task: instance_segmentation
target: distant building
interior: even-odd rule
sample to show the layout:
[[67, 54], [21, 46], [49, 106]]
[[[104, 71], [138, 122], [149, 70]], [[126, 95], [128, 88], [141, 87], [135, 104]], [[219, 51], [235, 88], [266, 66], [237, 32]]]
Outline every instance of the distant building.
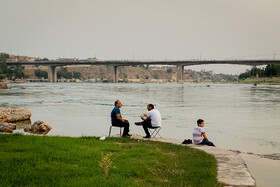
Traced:
[[40, 58], [32, 57], [23, 56], [9, 55], [9, 57], [8, 61], [16, 61], [14, 62], [22, 61], [35, 62], [33, 61], [42, 60]]
[[63, 62], [70, 61], [74, 61], [76, 62], [80, 59], [76, 58], [59, 58], [58, 61]]
[[86, 60], [93, 61], [97, 61], [99, 60], [95, 57], [91, 58], [89, 58]]
[[0, 55], [6, 55], [8, 53], [0, 52]]

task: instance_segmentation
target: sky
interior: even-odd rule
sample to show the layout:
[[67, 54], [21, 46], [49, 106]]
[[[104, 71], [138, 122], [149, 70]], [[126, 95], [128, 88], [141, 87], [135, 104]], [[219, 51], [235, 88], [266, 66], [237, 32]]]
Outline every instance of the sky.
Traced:
[[[188, 60], [197, 59], [202, 60], [265, 59], [280, 59], [280, 0], [274, 0], [142, 0], [0, 0], [0, 52], [6, 52], [10, 54], [31, 56], [51, 59], [76, 57], [80, 59], [95, 57], [101, 60], [122, 60], [126, 59], [143, 60]], [[213, 70], [217, 73], [224, 73], [235, 74], [240, 73], [250, 68], [249, 66], [227, 65], [207, 65], [203, 66], [192, 66], [191, 69], [200, 70]]]

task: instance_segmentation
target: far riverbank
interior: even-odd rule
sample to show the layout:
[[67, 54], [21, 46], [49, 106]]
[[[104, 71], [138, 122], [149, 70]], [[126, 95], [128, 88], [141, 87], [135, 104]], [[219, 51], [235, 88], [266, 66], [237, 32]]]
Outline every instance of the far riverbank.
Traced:
[[248, 78], [244, 80], [239, 80], [238, 84], [239, 83], [246, 83], [255, 84], [253, 83], [262, 84], [280, 84], [280, 77], [264, 77], [260, 78]]

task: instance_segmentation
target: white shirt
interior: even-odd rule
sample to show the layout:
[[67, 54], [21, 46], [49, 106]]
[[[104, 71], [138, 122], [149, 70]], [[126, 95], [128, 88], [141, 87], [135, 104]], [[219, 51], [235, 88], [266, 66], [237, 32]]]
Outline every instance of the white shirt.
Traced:
[[155, 109], [151, 109], [153, 110], [148, 111], [147, 116], [151, 119], [151, 123], [153, 127], [157, 127], [160, 126], [161, 128], [162, 124], [161, 119], [161, 115], [159, 111], [160, 110]]

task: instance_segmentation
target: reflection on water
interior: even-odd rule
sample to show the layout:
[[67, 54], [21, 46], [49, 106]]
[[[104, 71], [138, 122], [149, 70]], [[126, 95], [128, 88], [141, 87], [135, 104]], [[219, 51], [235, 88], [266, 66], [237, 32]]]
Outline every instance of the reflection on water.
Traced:
[[31, 120], [23, 120], [25, 121], [14, 122], [16, 125], [16, 129], [18, 130], [26, 128], [31, 126]]
[[[250, 85], [226, 84], [213, 84], [209, 87], [205, 84], [130, 84], [120, 83], [116, 84], [110, 83], [25, 83], [23, 84], [13, 84], [9, 85], [12, 89], [4, 90], [0, 90], [0, 105], [10, 107], [26, 107], [32, 111], [32, 122], [42, 120], [53, 127], [49, 134], [54, 135], [81, 136], [81, 135], [100, 136], [108, 134], [110, 123], [110, 114], [115, 100], [120, 99], [124, 105], [121, 109], [123, 117], [129, 120], [131, 125], [131, 133], [144, 135], [143, 129], [133, 125], [135, 121], [139, 121], [142, 113], [146, 112], [146, 105], [151, 102], [160, 110], [163, 120], [163, 127], [160, 134], [166, 137], [184, 139], [192, 138], [192, 131], [196, 124], [196, 120], [200, 118], [205, 119], [205, 128], [207, 135], [217, 146], [232, 149], [263, 154], [275, 154], [280, 153], [280, 140], [278, 136], [280, 129], [279, 123], [280, 117], [280, 85], [260, 85], [256, 86]], [[20, 89], [24, 87], [27, 89]]]

